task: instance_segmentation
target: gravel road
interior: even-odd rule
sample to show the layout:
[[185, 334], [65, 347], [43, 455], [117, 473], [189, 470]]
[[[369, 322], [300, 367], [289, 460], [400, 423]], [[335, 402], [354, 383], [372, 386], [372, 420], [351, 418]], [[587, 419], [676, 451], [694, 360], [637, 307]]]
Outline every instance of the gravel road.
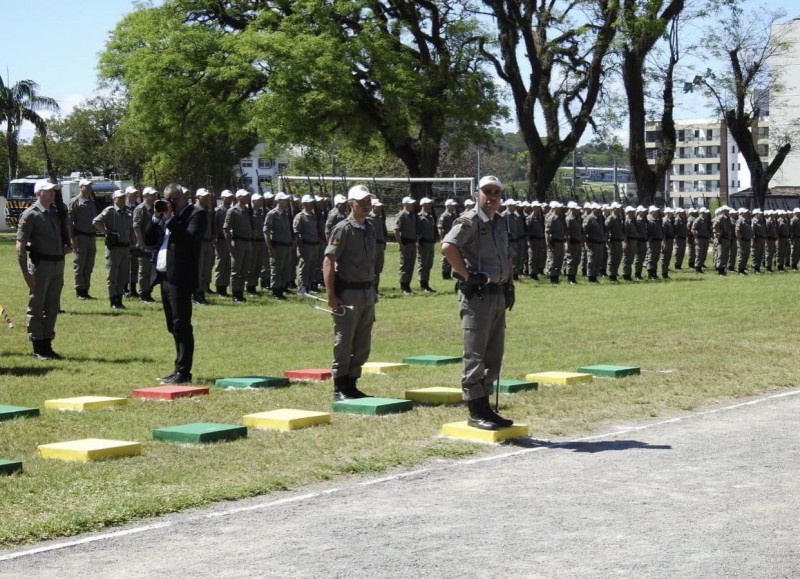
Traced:
[[571, 441], [498, 447], [490, 456], [472, 460], [432, 463], [413, 471], [393, 473], [381, 478], [352, 478], [295, 492], [241, 501], [152, 520], [104, 534], [94, 534], [0, 552], [0, 577], [220, 578], [225, 577], [469, 578], [494, 577], [610, 577], [800, 578], [800, 390], [791, 390], [648, 423], [615, 426], [603, 433]]

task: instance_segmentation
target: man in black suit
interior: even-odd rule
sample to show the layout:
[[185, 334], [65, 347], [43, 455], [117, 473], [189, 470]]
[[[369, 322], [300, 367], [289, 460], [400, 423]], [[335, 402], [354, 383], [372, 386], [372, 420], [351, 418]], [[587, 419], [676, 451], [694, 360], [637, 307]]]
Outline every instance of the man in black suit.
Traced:
[[192, 297], [198, 288], [198, 262], [203, 236], [206, 230], [207, 213], [199, 206], [189, 204], [189, 192], [176, 184], [170, 184], [164, 189], [164, 202], [156, 202], [153, 219], [154, 227], [150, 228], [148, 244], [158, 248], [153, 256], [154, 266], [152, 270], [155, 283], [161, 283], [161, 294], [168, 331], [173, 335], [176, 349], [174, 372], [160, 379], [163, 384], [179, 384], [190, 383], [194, 349], [193, 327], [191, 323], [192, 311]]

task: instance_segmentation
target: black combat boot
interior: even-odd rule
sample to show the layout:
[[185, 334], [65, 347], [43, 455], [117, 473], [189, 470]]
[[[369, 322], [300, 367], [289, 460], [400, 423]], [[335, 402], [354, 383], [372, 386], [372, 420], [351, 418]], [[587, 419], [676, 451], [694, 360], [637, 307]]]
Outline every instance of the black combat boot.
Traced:
[[438, 293], [434, 289], [430, 287], [429, 282], [420, 283], [422, 291], [426, 293]]
[[228, 297], [227, 288], [227, 286], [219, 285], [217, 285], [216, 288], [217, 297], [223, 298], [224, 297]]
[[413, 291], [411, 290], [410, 283], [401, 283], [401, 290], [403, 295], [412, 295]]
[[33, 340], [32, 343], [33, 348], [32, 357], [38, 360], [46, 361], [50, 359], [45, 350], [44, 344], [45, 340]]
[[741, 269], [740, 268], [739, 273], [742, 276], [746, 276], [748, 275], [746, 270], [745, 269]]
[[283, 289], [278, 287], [273, 287], [272, 291], [273, 297], [274, 299], [279, 300], [286, 300], [287, 298], [285, 297]]
[[62, 360], [63, 356], [54, 351], [52, 347], [52, 340], [43, 340], [43, 345], [42, 347], [43, 351], [48, 358], [52, 360]]
[[233, 303], [244, 303], [247, 301], [244, 297], [243, 291], [232, 291], [232, 299]]
[[488, 397], [469, 400], [467, 402], [469, 412], [468, 425], [483, 430], [498, 430], [512, 425], [514, 422], [502, 418], [493, 411], [489, 403]]
[[350, 382], [349, 381], [349, 376], [343, 377], [334, 377], [334, 389], [333, 402], [349, 400], [349, 398], [347, 394]]
[[600, 283], [599, 282], [596, 276], [590, 276], [588, 279], [589, 283], [596, 284]]
[[155, 301], [152, 296], [152, 292], [150, 291], [144, 292], [144, 290], [141, 294], [140, 301], [142, 303], [154, 303]]
[[253, 286], [247, 286], [246, 289], [247, 293], [251, 295], [258, 295], [257, 288], [254, 284]]
[[135, 283], [132, 283], [130, 289], [127, 296], [126, 297], [132, 298], [136, 298], [140, 297], [140, 295], [137, 291]]
[[569, 275], [568, 278], [569, 283], [572, 285], [577, 285], [578, 283], [575, 275]]
[[348, 398], [355, 399], [366, 398], [371, 396], [361, 391], [357, 388], [357, 384], [358, 378], [350, 376], [349, 375], [346, 379], [347, 384], [346, 391]]
[[554, 275], [549, 277], [550, 281], [550, 283], [555, 285], [558, 284], [559, 284], [559, 277], [558, 275]]

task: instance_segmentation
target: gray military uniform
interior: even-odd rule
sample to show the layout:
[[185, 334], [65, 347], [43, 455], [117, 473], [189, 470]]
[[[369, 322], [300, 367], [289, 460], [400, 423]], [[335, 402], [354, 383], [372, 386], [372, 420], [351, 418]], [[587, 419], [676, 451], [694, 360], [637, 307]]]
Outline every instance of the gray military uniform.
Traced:
[[216, 257], [215, 284], [218, 291], [223, 291], [230, 284], [231, 268], [230, 251], [224, 237], [224, 226], [227, 210], [224, 206], [220, 205], [214, 209], [214, 224], [213, 228]]
[[54, 204], [48, 211], [39, 200], [23, 212], [19, 219], [16, 240], [29, 245], [28, 271], [35, 277], [35, 291], [29, 293], [27, 312], [27, 327], [28, 337], [30, 341], [52, 340], [55, 336], [55, 327], [60, 305], [60, 301], [64, 275], [64, 246], [65, 242], [62, 238], [61, 222], [56, 212]]
[[752, 223], [753, 236], [752, 253], [752, 264], [755, 272], [760, 273], [761, 268], [764, 264], [765, 251], [767, 234], [766, 225], [763, 218], [755, 218], [754, 216]]
[[687, 221], [683, 215], [679, 214], [676, 218], [674, 224], [675, 242], [674, 247], [675, 267], [676, 271], [682, 269], [683, 261], [686, 254], [686, 247], [689, 236], [689, 231]]
[[603, 256], [603, 249], [605, 245], [605, 231], [597, 215], [590, 212], [584, 219], [583, 226], [587, 259], [587, 275], [591, 280], [595, 280], [599, 274], [601, 269]]
[[211, 283], [213, 266], [214, 266], [214, 214], [213, 210], [207, 210], [206, 227], [202, 238], [201, 247], [199, 254], [198, 269], [198, 276], [199, 286], [198, 293], [204, 293], [208, 290]]
[[400, 238], [400, 280], [401, 286], [405, 284], [410, 284], [413, 276], [414, 263], [416, 258], [416, 246], [417, 238], [416, 215], [404, 209], [397, 214], [395, 225], [395, 231], [399, 232]]
[[529, 241], [529, 273], [531, 277], [535, 277], [544, 272], [547, 258], [547, 245], [545, 239], [545, 219], [543, 214], [538, 214], [534, 211], [527, 217], [526, 222], [527, 233]]
[[[450, 231], [457, 217], [457, 213], [447, 210], [440, 216], [438, 223], [438, 227], [440, 239], [443, 239], [446, 234]], [[451, 279], [452, 275], [452, 269], [446, 257], [442, 256], [441, 261], [441, 273], [443, 279]]]
[[436, 222], [433, 214], [420, 211], [417, 218], [418, 264], [418, 275], [421, 287], [424, 289], [429, 284], [430, 274], [433, 265], [436, 239]]
[[647, 219], [647, 237], [646, 268], [650, 277], [655, 278], [657, 274], [659, 260], [661, 256], [661, 252], [664, 235], [664, 233], [661, 219], [649, 215]]
[[570, 214], [566, 218], [567, 244], [566, 262], [564, 266], [566, 273], [570, 279], [574, 278], [577, 274], [581, 259], [581, 253], [583, 241], [583, 232], [581, 219]]
[[735, 234], [737, 241], [737, 259], [740, 273], [745, 273], [747, 269], [751, 250], [751, 244], [753, 236], [753, 230], [749, 220], [743, 215], [738, 218], [736, 225]]
[[566, 233], [566, 227], [563, 215], [558, 217], [554, 211], [547, 215], [545, 223], [545, 233], [547, 245], [547, 264], [548, 276], [553, 280], [557, 280], [560, 274], [563, 265]]
[[489, 277], [489, 283], [478, 292], [465, 292], [463, 288], [459, 291], [459, 311], [464, 339], [464, 348], [461, 380], [463, 400], [474, 400], [488, 397], [493, 391], [493, 384], [499, 377], [504, 352], [505, 322], [506, 304], [504, 291], [506, 284], [512, 283], [511, 261], [514, 252], [509, 243], [505, 220], [497, 214], [490, 220], [479, 208], [463, 212], [442, 242], [457, 246], [468, 270], [472, 272], [483, 272]]
[[[149, 230], [152, 226], [152, 218], [155, 210], [151, 207], [149, 209], [144, 202], [136, 206], [132, 216], [132, 226], [134, 230], [139, 230], [143, 239], [147, 239]], [[138, 271], [138, 283], [142, 294], [149, 294], [152, 288], [151, 281], [152, 259], [148, 255], [143, 255], [134, 259], [138, 259], [139, 266]], [[151, 246], [140, 247], [141, 250], [154, 250], [155, 248]]]
[[797, 269], [800, 262], [800, 218], [796, 213], [790, 220], [791, 242], [792, 242], [791, 259], [791, 266], [793, 269]]
[[696, 252], [694, 264], [697, 271], [703, 271], [708, 252], [708, 247], [710, 234], [708, 224], [708, 220], [701, 216], [696, 218], [692, 225], [692, 232], [695, 242], [695, 248]]
[[115, 205], [109, 205], [93, 220], [103, 224], [108, 233], [106, 237], [106, 249], [107, 285], [109, 298], [121, 297], [125, 286], [130, 276], [130, 250], [132, 230], [132, 217], [127, 208], [117, 209]]
[[626, 217], [623, 224], [624, 238], [623, 250], [624, 254], [623, 273], [623, 278], [629, 281], [632, 279], [632, 274], [635, 261], [638, 254], [638, 249], [639, 245], [645, 242], [639, 239], [639, 232], [635, 218]]
[[720, 214], [712, 221], [712, 228], [714, 240], [714, 260], [715, 268], [719, 271], [727, 270], [728, 267], [731, 235], [731, 226], [728, 216]]
[[78, 292], [88, 292], [91, 284], [91, 278], [96, 258], [96, 231], [93, 225], [93, 221], [97, 214], [96, 204], [92, 198], [84, 198], [79, 196], [70, 200], [68, 208], [69, 222], [69, 232], [74, 250], [73, 257], [74, 289]]
[[307, 213], [304, 209], [294, 217], [293, 227], [297, 242], [298, 253], [300, 257], [298, 286], [301, 291], [310, 291], [319, 277], [317, 269], [319, 262], [320, 243], [317, 219], [313, 213]]
[[636, 228], [638, 241], [637, 248], [637, 252], [635, 257], [634, 272], [636, 278], [641, 279], [643, 269], [645, 264], [648, 247], [648, 242], [647, 221], [646, 217], [640, 217], [638, 215], [634, 223]]
[[287, 289], [293, 277], [293, 262], [294, 234], [291, 215], [288, 210], [285, 212], [276, 207], [267, 213], [264, 224], [264, 235], [269, 238], [269, 245], [275, 252], [275, 256], [270, 256], [271, 283], [273, 291], [280, 293]]
[[334, 378], [360, 378], [363, 364], [367, 362], [370, 353], [372, 329], [375, 319], [376, 289], [374, 284], [376, 245], [375, 231], [371, 223], [367, 220], [362, 227], [352, 216], [337, 224], [331, 232], [325, 254], [335, 261], [335, 293], [341, 303], [352, 307], [343, 316], [333, 315], [335, 338], [333, 354], [332, 374]]
[[269, 262], [267, 249], [263, 235], [263, 228], [267, 212], [264, 208], [259, 210], [254, 210], [251, 216], [253, 237], [252, 242], [252, 253], [246, 285], [248, 292], [255, 293], [256, 289], [259, 284], [265, 289], [268, 283], [269, 277]]
[[232, 292], [243, 293], [249, 272], [250, 264], [252, 257], [252, 245], [253, 233], [251, 216], [248, 209], [233, 205], [226, 213], [224, 225], [224, 230], [230, 234], [230, 249], [231, 267], [230, 284]]

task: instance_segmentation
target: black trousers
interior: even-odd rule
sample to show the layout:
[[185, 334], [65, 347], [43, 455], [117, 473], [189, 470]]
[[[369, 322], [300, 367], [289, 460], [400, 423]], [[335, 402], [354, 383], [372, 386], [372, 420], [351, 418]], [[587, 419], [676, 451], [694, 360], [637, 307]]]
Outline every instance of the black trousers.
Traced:
[[187, 377], [191, 372], [193, 362], [194, 344], [193, 328], [191, 323], [192, 313], [192, 292], [183, 289], [163, 279], [161, 285], [161, 295], [168, 331], [173, 335], [176, 351], [174, 371]]

